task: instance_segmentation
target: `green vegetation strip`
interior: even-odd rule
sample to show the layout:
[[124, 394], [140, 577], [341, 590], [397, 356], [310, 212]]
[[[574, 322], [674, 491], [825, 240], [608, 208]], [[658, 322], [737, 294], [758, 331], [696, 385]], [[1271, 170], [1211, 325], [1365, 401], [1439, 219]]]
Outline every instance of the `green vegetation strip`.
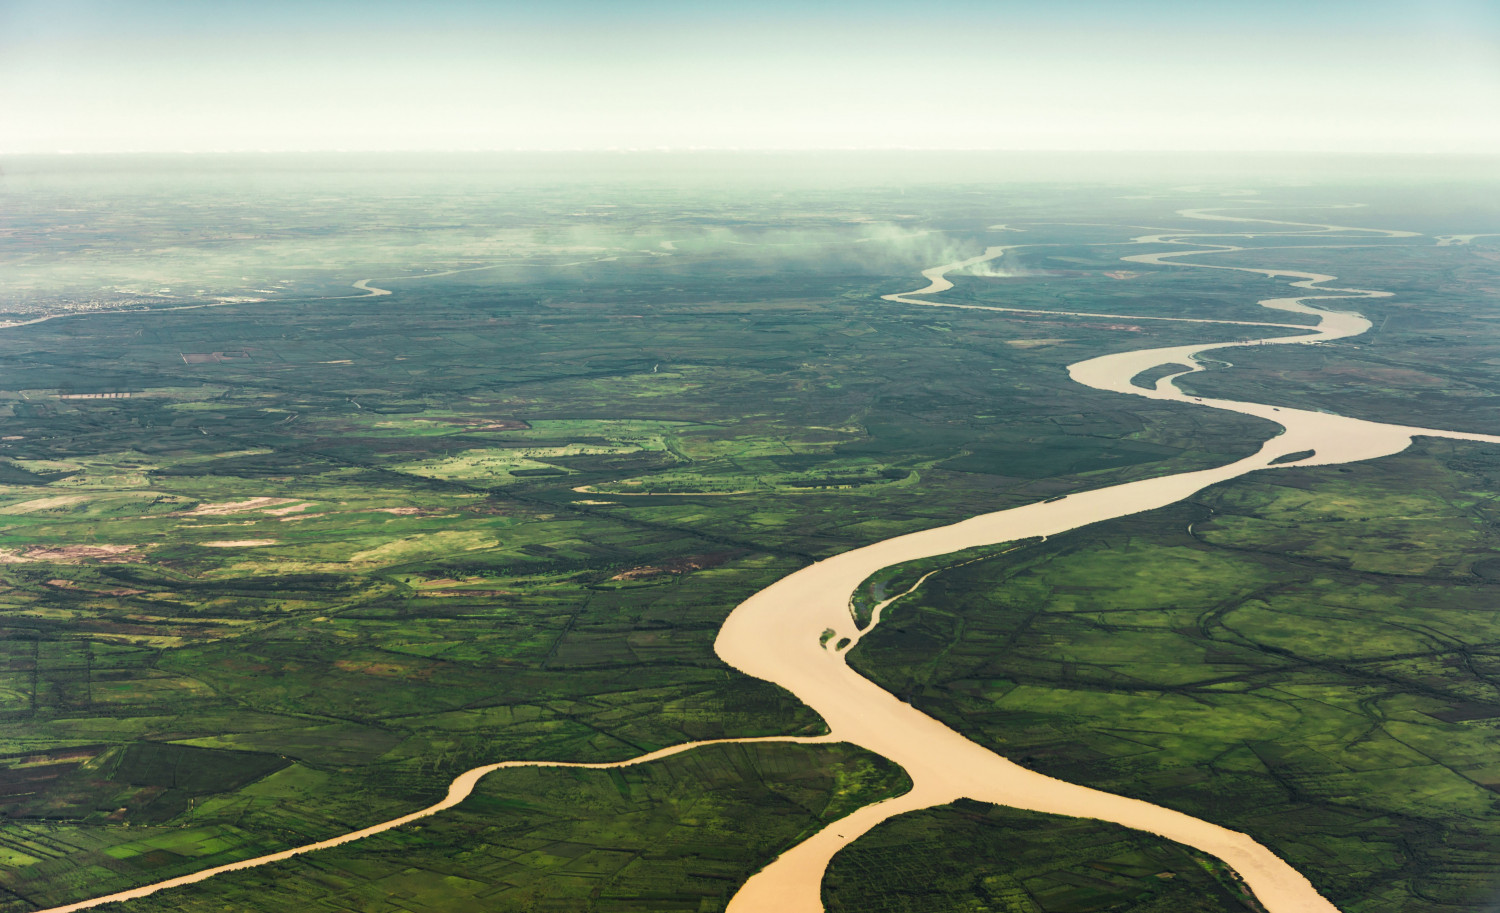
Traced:
[[1284, 857], [1348, 913], [1423, 913], [1482, 908], [1500, 879], [1492, 848], [1500, 842], [1500, 690], [1500, 634], [1490, 557], [1500, 544], [1500, 516], [1489, 494], [1500, 480], [1500, 451], [1433, 441], [1401, 456], [1345, 468], [1275, 470], [1209, 490], [1197, 502], [1079, 530], [1005, 555], [938, 574], [905, 601], [853, 651], [852, 663], [894, 693], [1022, 764], [1063, 779], [1145, 799], [1246, 832]]
[[776, 854], [858, 807], [903, 792], [910, 784], [899, 770], [878, 757], [844, 745], [713, 745], [637, 767], [603, 771], [533, 768], [503, 770], [486, 777], [469, 801], [419, 824], [271, 866], [223, 875], [183, 891], [169, 891], [106, 908], [134, 913], [203, 913], [229, 908], [246, 913], [283, 913], [287, 910], [381, 912], [420, 909], [475, 913], [486, 911], [721, 911], [743, 880]]
[[883, 824], [835, 857], [824, 882], [824, 903], [829, 913], [914, 913], [918, 911], [954, 911], [960, 913], [1244, 913], [1258, 909], [1229, 870], [1218, 861], [1150, 835], [1116, 826], [1007, 809], [966, 801], [900, 816]]

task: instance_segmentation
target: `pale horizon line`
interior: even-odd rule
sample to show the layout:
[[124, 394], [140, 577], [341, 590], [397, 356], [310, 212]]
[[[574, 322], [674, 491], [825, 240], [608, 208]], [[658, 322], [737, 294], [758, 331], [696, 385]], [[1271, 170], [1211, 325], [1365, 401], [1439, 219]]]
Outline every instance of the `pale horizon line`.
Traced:
[[987, 153], [992, 154], [1147, 155], [1311, 156], [1365, 158], [1412, 157], [1453, 157], [1500, 158], [1500, 150], [1382, 150], [1174, 148], [1105, 149], [1066, 147], [939, 147], [893, 146], [830, 147], [641, 146], [636, 147], [503, 147], [426, 149], [422, 148], [334, 148], [330, 147], [277, 149], [249, 148], [193, 150], [189, 149], [121, 149], [87, 150], [60, 149], [46, 150], [0, 149], [0, 156], [72, 157], [134, 155], [181, 156], [248, 155], [380, 155], [573, 154], [623, 155], [657, 154], [684, 155], [726, 153], [758, 155], [825, 153]]

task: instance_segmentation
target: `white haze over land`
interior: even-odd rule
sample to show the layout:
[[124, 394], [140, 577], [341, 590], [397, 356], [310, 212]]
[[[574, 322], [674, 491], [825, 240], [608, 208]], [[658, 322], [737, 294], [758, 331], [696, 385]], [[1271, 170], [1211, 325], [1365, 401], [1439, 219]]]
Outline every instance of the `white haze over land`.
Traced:
[[418, 6], [381, 2], [213, 4], [95, 0], [3, 0], [0, 5], [0, 153], [445, 150], [782, 149], [1216, 150], [1363, 153], [1500, 153], [1500, 23], [1493, 4], [1455, 0], [1231, 4], [1059, 2], [1047, 5], [940, 0], [933, 4], [707, 5], [651, 0], [629, 5], [563, 0], [540, 12], [514, 4], [440, 0]]

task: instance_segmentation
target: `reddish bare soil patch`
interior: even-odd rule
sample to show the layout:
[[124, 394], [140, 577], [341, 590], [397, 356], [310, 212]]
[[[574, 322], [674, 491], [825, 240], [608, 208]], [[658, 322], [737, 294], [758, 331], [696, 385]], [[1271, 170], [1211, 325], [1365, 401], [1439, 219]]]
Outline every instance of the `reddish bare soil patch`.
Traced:
[[310, 508], [312, 504], [308, 502], [293, 504], [285, 507], [264, 509], [262, 512], [270, 516], [285, 517], [286, 515], [304, 511]]
[[101, 563], [124, 563], [139, 558], [130, 554], [136, 550], [136, 545], [73, 545], [68, 546], [35, 546], [26, 548], [22, 554], [16, 554], [14, 550], [0, 549], [0, 563], [48, 562], [59, 563], [75, 563], [85, 560], [97, 561]]
[[667, 575], [680, 575], [721, 565], [741, 553], [737, 551], [725, 551], [679, 558], [657, 565], [649, 565], [628, 569], [608, 579], [618, 581], [626, 581], [644, 579]]
[[417, 668], [397, 663], [353, 660], [338, 660], [333, 663], [334, 668], [344, 671], [388, 678], [417, 679], [428, 679], [432, 673], [432, 667]]
[[245, 539], [243, 540], [220, 540], [206, 541], [198, 544], [207, 547], [218, 548], [256, 547], [277, 544], [278, 540], [272, 539]]
[[182, 512], [181, 516], [215, 516], [253, 510], [263, 510], [267, 508], [293, 503], [300, 499], [276, 497], [254, 497], [242, 501], [209, 503], [202, 504], [190, 511]]
[[514, 595], [514, 591], [501, 589], [449, 589], [429, 590], [423, 589], [419, 594], [424, 597], [472, 597], [491, 598]]
[[139, 594], [145, 592], [144, 590], [128, 588], [111, 588], [107, 589], [86, 587], [65, 579], [56, 578], [46, 581], [46, 585], [54, 588], [103, 596], [127, 596]]

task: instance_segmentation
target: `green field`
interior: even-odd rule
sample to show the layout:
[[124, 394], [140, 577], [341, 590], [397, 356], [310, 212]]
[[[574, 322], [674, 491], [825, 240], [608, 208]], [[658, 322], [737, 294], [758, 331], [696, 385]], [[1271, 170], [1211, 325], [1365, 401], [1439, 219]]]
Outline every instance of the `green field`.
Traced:
[[[1499, 693], [1495, 677], [1500, 648], [1492, 556], [1500, 540], [1493, 490], [1500, 473], [1500, 448], [1430, 442], [1398, 457], [1338, 468], [1273, 470], [1207, 490], [1190, 503], [1082, 529], [941, 572], [895, 607], [852, 657], [856, 666], [898, 695], [1019, 762], [1063, 779], [1146, 799], [1249, 833], [1297, 866], [1345, 911], [1433, 911], [1475, 909], [1500, 879], [1491, 848], [1500, 840]], [[923, 567], [902, 570], [893, 589]]]
[[910, 814], [889, 821], [834, 858], [824, 884], [824, 902], [830, 913], [949, 911], [956, 913], [1088, 913], [1105, 910], [1121, 913], [1242, 913], [1259, 909], [1221, 863], [1157, 838], [1115, 826], [1012, 810], [966, 801]]
[[[457, 184], [402, 197], [375, 181], [314, 207], [269, 175], [262, 192], [285, 209], [285, 233], [237, 246], [220, 241], [243, 187], [184, 178], [181, 237], [100, 190], [48, 185], [16, 205], [45, 244], [7, 258], [17, 318], [72, 299], [57, 277], [88, 255], [90, 279], [113, 287], [200, 270], [203, 302], [259, 288], [261, 300], [195, 310], [81, 314], [0, 332], [0, 913], [24, 913], [341, 833], [433, 803], [458, 771], [499, 760], [611, 761], [690, 740], [824, 732], [822, 721], [783, 690], [728, 669], [711, 650], [723, 617], [750, 594], [809, 562], [888, 537], [1077, 491], [1221, 464], [1245, 456], [1276, 430], [1269, 422], [1092, 391], [1069, 381], [1066, 364], [1106, 352], [1253, 336], [1254, 328], [921, 308], [881, 300], [919, 285], [918, 271], [984, 250], [1001, 218], [1028, 227], [1011, 276], [956, 275], [948, 301], [1098, 313], [1266, 320], [1253, 302], [1284, 287], [1253, 275], [1120, 263], [1142, 231], [1187, 206], [1222, 205], [1221, 188], [1054, 186], [804, 189], [616, 187], [619, 210], [594, 209], [598, 188]], [[970, 562], [929, 579], [852, 657], [869, 676], [1003, 753], [1069, 779], [1152, 798], [1258, 834], [1354, 910], [1449, 910], [1500, 882], [1483, 849], [1497, 838], [1490, 618], [1492, 458], [1484, 449], [1431, 446], [1367, 466], [1269, 472], [1153, 515], [880, 574], [855, 601], [862, 611], [934, 568]], [[496, 774], [460, 809], [376, 840], [135, 904], [131, 909], [324, 908], [385, 910], [383, 897], [450, 909], [718, 909], [742, 878], [816, 826], [902, 786], [901, 772], [842, 746], [704, 750], [617, 774], [544, 770]], [[839, 909], [885, 909], [847, 873], [881, 867], [882, 841], [921, 840], [942, 889], [909, 909], [979, 909], [1021, 884], [1044, 912], [1216, 902], [1233, 884], [1211, 864], [1154, 839], [971, 806], [896, 820], [840, 857], [827, 884]], [[1236, 371], [1193, 375], [1203, 391], [1246, 378], [1230, 395], [1285, 401], [1336, 392], [1328, 408], [1362, 408], [1345, 380], [1297, 375], [1275, 358], [1324, 365], [1422, 357], [1416, 340], [1462, 328], [1469, 360], [1500, 359], [1490, 325], [1402, 296], [1370, 305], [1385, 346], [1235, 352]], [[1268, 234], [1265, 255], [1395, 287], [1392, 263], [1425, 264], [1453, 301], [1500, 283], [1482, 247], [1427, 249], [1430, 237], [1299, 253]], [[1480, 370], [1442, 415], [1481, 428], [1499, 389]], [[1360, 188], [1279, 188], [1287, 218]], [[115, 305], [180, 308], [188, 299], [119, 293]], [[964, 864], [1019, 851], [1030, 874]], [[1399, 200], [1338, 218], [1400, 222]], [[387, 275], [391, 296], [360, 297], [350, 283]], [[107, 229], [79, 229], [73, 211], [114, 212]], [[1382, 396], [1408, 396], [1410, 375], [1386, 373]]]
[[[859, 806], [903, 791], [909, 785], [898, 768], [875, 756], [841, 746], [711, 746], [651, 764], [617, 770], [516, 769], [492, 773], [460, 808], [398, 831], [271, 866], [219, 877], [188, 891], [174, 891], [106, 908], [137, 911], [282, 911], [287, 909], [396, 911], [414, 909], [535, 911], [540, 910], [721, 910], [736, 887], [766, 859]], [[199, 831], [163, 829], [103, 852], [96, 868], [165, 877], [200, 865], [207, 847]]]

